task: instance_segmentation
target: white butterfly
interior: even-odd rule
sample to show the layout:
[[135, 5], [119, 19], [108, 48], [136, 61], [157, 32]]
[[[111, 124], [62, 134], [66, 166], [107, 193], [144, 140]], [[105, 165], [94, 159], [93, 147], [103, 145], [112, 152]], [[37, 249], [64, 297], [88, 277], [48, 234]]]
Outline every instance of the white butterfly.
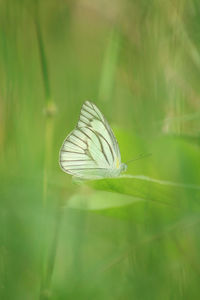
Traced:
[[76, 177], [87, 179], [97, 179], [109, 177], [115, 177], [119, 176], [121, 172], [126, 170], [127, 166], [123, 163], [121, 163], [121, 157], [118, 144], [113, 132], [105, 118], [99, 110], [93, 103], [86, 101], [82, 106], [79, 120], [77, 126], [67, 137], [64, 141], [60, 151], [60, 165], [63, 171]]

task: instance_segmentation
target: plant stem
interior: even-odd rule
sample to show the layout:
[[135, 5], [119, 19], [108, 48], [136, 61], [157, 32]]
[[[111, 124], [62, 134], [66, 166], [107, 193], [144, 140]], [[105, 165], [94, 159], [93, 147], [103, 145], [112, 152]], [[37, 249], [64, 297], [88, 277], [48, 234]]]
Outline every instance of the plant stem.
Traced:
[[[45, 128], [45, 132], [44, 159], [44, 166], [43, 189], [43, 221], [44, 219], [43, 228], [43, 233], [44, 239], [46, 236], [47, 229], [46, 218], [47, 199], [48, 181], [48, 177], [49, 171], [51, 167], [53, 138], [55, 113], [56, 113], [56, 107], [54, 101], [52, 100], [51, 93], [49, 78], [49, 73], [48, 66], [44, 44], [41, 31], [38, 10], [38, 3], [37, 3], [34, 20], [35, 22], [36, 33], [39, 52], [40, 58], [41, 70], [43, 79], [45, 95], [45, 100], [46, 104], [45, 107], [46, 121]], [[39, 299], [41, 300], [50, 298], [50, 288], [53, 272], [55, 261], [59, 233], [61, 217], [61, 210], [59, 205], [59, 208], [56, 217], [54, 233], [51, 246], [49, 252], [45, 249], [42, 249], [42, 276], [40, 290]]]
[[105, 51], [101, 75], [99, 89], [99, 98], [101, 101], [105, 101], [109, 102], [112, 96], [112, 93], [115, 80], [116, 70], [118, 61], [120, 46], [120, 41], [121, 41], [119, 32], [116, 28], [112, 28], [111, 30], [107, 47]]
[[53, 237], [50, 249], [48, 255], [48, 256], [45, 273], [43, 278], [42, 279], [41, 287], [40, 291], [40, 295], [39, 299], [42, 300], [46, 300], [50, 298], [51, 297], [51, 293], [50, 289], [51, 285], [52, 277], [54, 269], [56, 256], [58, 243], [59, 237], [60, 228], [62, 216], [62, 207], [61, 203], [58, 203], [56, 214], [56, 217], [54, 231]]

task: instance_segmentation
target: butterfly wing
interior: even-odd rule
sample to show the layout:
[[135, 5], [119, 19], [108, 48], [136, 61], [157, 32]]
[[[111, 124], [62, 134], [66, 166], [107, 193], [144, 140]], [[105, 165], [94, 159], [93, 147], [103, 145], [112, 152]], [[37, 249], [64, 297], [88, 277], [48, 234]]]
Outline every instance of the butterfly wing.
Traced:
[[90, 178], [99, 178], [106, 177], [110, 170], [120, 167], [121, 162], [120, 151], [115, 137], [105, 118], [99, 110], [93, 103], [86, 101], [83, 105], [81, 111], [79, 120], [77, 126], [67, 137], [64, 142], [60, 151], [60, 167], [66, 172], [77, 177]]
[[[81, 110], [79, 122], [78, 123], [78, 127], [85, 127], [92, 128], [99, 136], [104, 144], [104, 149], [105, 151], [107, 147], [108, 146], [111, 153], [113, 159], [111, 163], [114, 168], [116, 165], [117, 159], [120, 164], [121, 162], [121, 157], [119, 147], [116, 139], [112, 130], [107, 121], [103, 115], [97, 107], [92, 103], [88, 101], [86, 101], [83, 105]], [[107, 146], [105, 145], [106, 142]]]

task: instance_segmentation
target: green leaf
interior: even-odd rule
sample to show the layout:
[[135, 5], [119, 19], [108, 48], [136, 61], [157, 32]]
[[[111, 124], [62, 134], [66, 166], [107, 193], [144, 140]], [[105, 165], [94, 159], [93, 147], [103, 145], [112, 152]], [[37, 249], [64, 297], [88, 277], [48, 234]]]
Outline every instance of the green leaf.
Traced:
[[141, 200], [141, 199], [128, 196], [124, 195], [123, 198], [120, 194], [116, 193], [112, 193], [103, 191], [96, 191], [98, 192], [91, 193], [87, 195], [85, 194], [76, 194], [71, 197], [67, 203], [68, 208], [72, 208], [79, 209], [95, 211], [105, 209], [114, 208], [128, 205]]
[[136, 201], [141, 200], [172, 206], [178, 208], [183, 207], [191, 198], [190, 205], [199, 205], [200, 186], [196, 185], [189, 185], [167, 181], [163, 181], [140, 175], [140, 176], [125, 175], [120, 177], [107, 179], [95, 180], [90, 180], [85, 182], [87, 185], [97, 191], [104, 191], [104, 193], [98, 194], [83, 193], [83, 195], [76, 195], [71, 198], [68, 204], [71, 207], [75, 208], [92, 210], [103, 209], [114, 207], [125, 206]]

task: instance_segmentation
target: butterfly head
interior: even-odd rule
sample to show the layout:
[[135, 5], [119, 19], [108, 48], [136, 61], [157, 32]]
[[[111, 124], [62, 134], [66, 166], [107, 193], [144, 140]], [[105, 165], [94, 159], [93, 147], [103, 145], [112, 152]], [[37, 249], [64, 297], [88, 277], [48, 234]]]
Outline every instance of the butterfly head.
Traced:
[[120, 169], [121, 172], [125, 172], [127, 169], [127, 165], [124, 163], [122, 163]]

